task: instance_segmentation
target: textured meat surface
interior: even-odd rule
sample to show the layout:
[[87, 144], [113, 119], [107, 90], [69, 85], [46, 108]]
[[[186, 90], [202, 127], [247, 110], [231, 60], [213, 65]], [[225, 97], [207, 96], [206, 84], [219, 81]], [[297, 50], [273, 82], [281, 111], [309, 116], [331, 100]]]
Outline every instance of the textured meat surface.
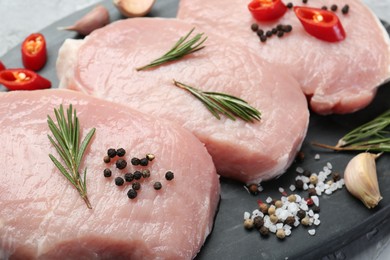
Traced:
[[[182, 36], [188, 33], [193, 26], [178, 20], [170, 19], [139, 18], [119, 21], [95, 32], [85, 39], [78, 52], [74, 52], [75, 41], [68, 41], [62, 46], [57, 63], [59, 78], [65, 83], [61, 86], [71, 88], [99, 97], [125, 104], [148, 114], [152, 114], [178, 123], [193, 132], [206, 146], [213, 159], [219, 174], [244, 182], [250, 182], [270, 179], [284, 172], [291, 163], [305, 136], [308, 122], [308, 112], [306, 100], [294, 78], [286, 76], [277, 68], [266, 63], [235, 44], [231, 44], [218, 37], [208, 34], [208, 39], [204, 49], [180, 61], [151, 70], [137, 72], [134, 68], [146, 64], [165, 53]], [[262, 112], [262, 121], [254, 123], [247, 123], [241, 120], [232, 121], [223, 116], [220, 121], [213, 116], [202, 103], [190, 94], [172, 85], [172, 79], [208, 91], [224, 92], [241, 98]], [[73, 70], [74, 77], [70, 78], [69, 70]]]
[[[275, 36], [262, 43], [257, 36], [250, 28], [251, 24], [256, 22], [248, 11], [247, 4], [251, 1], [233, 0], [228, 1], [220, 0], [182, 0], [179, 5], [178, 18], [188, 21], [196, 25], [226, 37], [231, 41], [238, 41], [246, 47], [250, 47], [260, 57], [274, 64], [283, 64], [299, 82], [304, 93], [311, 98], [310, 105], [315, 112], [323, 114], [336, 113], [349, 113], [362, 108], [369, 104], [375, 95], [378, 86], [390, 77], [390, 44], [388, 36], [380, 22], [368, 8], [359, 0], [341, 0], [336, 2], [338, 9], [336, 13], [340, 19], [346, 32], [347, 36], [345, 40], [337, 43], [330, 43], [319, 40], [306, 33], [301, 24], [291, 9], [279, 20], [267, 23], [259, 23], [260, 28], [267, 30], [274, 27], [278, 24], [290, 24], [293, 28], [292, 32], [281, 38]], [[324, 0], [310, 1], [305, 6], [315, 7], [330, 6], [336, 1]], [[349, 5], [349, 12], [346, 16], [340, 12], [345, 3]], [[301, 0], [291, 0], [294, 6], [303, 5]]]
[[[211, 228], [219, 199], [219, 180], [210, 156], [202, 144], [190, 133], [181, 127], [173, 126], [128, 108], [71, 91], [63, 90], [47, 90], [45, 91], [0, 93], [0, 145], [2, 149], [2, 158], [0, 165], [0, 259], [182, 259], [191, 259], [199, 250]], [[89, 210], [76, 191], [54, 166], [48, 156], [49, 152], [58, 155], [47, 138], [49, 132], [46, 121], [47, 115], [53, 116], [53, 109], [64, 103], [66, 107], [71, 103], [77, 109], [83, 136], [94, 126], [96, 133], [86, 153], [82, 169], [87, 165], [87, 189], [93, 209]], [[107, 166], [102, 159], [109, 147], [117, 148], [122, 147], [127, 151], [125, 158], [129, 159], [133, 156], [142, 157], [147, 153], [154, 153], [156, 157], [147, 167], [151, 172], [151, 177], [140, 181], [142, 186], [136, 199], [130, 200], [126, 194], [130, 184], [119, 187], [114, 185], [114, 177], [121, 176], [126, 172], [136, 170], [132, 165], [121, 171], [110, 164], [113, 174], [111, 178], [103, 178], [103, 171]], [[171, 183], [164, 179], [166, 170], [174, 171], [175, 176]], [[161, 181], [163, 188], [158, 191], [153, 189], [154, 181]]]

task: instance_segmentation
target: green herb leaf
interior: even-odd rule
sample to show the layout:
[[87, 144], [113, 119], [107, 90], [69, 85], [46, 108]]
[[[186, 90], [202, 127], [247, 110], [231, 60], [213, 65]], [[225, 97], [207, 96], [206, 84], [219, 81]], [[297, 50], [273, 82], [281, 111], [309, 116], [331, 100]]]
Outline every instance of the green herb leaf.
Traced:
[[228, 94], [216, 92], [204, 92], [200, 90], [190, 86], [184, 84], [177, 81], [173, 80], [174, 85], [185, 90], [189, 92], [204, 104], [209, 111], [218, 119], [220, 119], [220, 113], [226, 116], [232, 120], [235, 120], [237, 117], [245, 121], [250, 122], [254, 122], [254, 120], [261, 120], [261, 113], [255, 108], [251, 106], [244, 100]]
[[186, 41], [195, 29], [194, 27], [188, 34], [183, 37], [181, 37], [169, 51], [159, 58], [154, 60], [147, 65], [136, 68], [137, 71], [144, 70], [161, 65], [168, 62], [177, 60], [187, 55], [203, 49], [206, 46], [201, 45], [206, 41], [207, 37], [203, 38], [203, 33], [197, 34], [192, 38]]
[[390, 152], [390, 109], [385, 112], [374, 119], [356, 128], [345, 135], [339, 140], [336, 146], [327, 145], [314, 142], [313, 145], [329, 149], [340, 151], [365, 151], [386, 152]]
[[48, 137], [51, 143], [55, 147], [61, 158], [65, 163], [66, 167], [56, 158], [50, 153], [49, 156], [53, 163], [59, 170], [70, 182], [77, 190], [82, 198], [85, 202], [88, 208], [92, 208], [87, 195], [86, 176], [86, 167], [83, 173], [84, 174], [83, 179], [80, 175], [79, 170], [80, 164], [84, 155], [85, 151], [89, 144], [95, 132], [95, 128], [91, 129], [80, 146], [79, 145], [80, 128], [79, 121], [77, 117], [76, 110], [73, 111], [72, 104], [68, 107], [66, 117], [62, 104], [59, 109], [54, 109], [54, 113], [57, 121], [58, 127], [49, 115], [47, 120], [49, 128], [54, 137], [53, 139], [49, 134]]

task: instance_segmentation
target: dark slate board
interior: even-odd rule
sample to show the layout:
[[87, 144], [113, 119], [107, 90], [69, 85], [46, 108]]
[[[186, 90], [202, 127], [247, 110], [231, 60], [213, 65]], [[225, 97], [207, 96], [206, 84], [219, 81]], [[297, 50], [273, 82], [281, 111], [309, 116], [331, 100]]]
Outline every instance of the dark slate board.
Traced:
[[[344, 115], [320, 116], [312, 113], [308, 133], [301, 150], [305, 153], [305, 159], [303, 163], [294, 163], [284, 175], [277, 179], [263, 184], [264, 191], [256, 196], [249, 195], [242, 184], [221, 178], [222, 193], [219, 210], [215, 220], [215, 226], [198, 256], [198, 260], [227, 259], [302, 259], [318, 259], [325, 256], [326, 260], [333, 258], [326, 255], [334, 252], [359, 237], [369, 232], [383, 224], [387, 226], [390, 215], [390, 157], [387, 153], [377, 161], [378, 178], [383, 199], [374, 210], [367, 210], [361, 202], [351, 196], [344, 188], [329, 196], [325, 195], [320, 197], [321, 211], [320, 215], [321, 223], [316, 229], [316, 236], [310, 236], [305, 228], [301, 226], [293, 230], [292, 235], [283, 241], [279, 240], [273, 235], [266, 239], [260, 237], [259, 232], [247, 232], [242, 225], [244, 211], [250, 212], [256, 208], [258, 199], [264, 200], [269, 196], [280, 199], [279, 187], [287, 189], [293, 182], [296, 174], [295, 170], [298, 165], [314, 172], [319, 172], [327, 162], [331, 162], [335, 171], [342, 173], [348, 161], [353, 157], [354, 153], [337, 153], [313, 147], [310, 142], [315, 141], [334, 145], [342, 135], [357, 126], [370, 120], [382, 112], [390, 108], [390, 82], [380, 87], [377, 96], [370, 106], [356, 113]], [[59, 31], [55, 28], [72, 24], [92, 8], [87, 8], [55, 23], [41, 31], [46, 37], [48, 44], [49, 61], [40, 73], [52, 81], [54, 87], [58, 86], [58, 81], [55, 69], [58, 49], [66, 38], [78, 38], [75, 32]], [[177, 10], [178, 0], [158, 0], [149, 15], [153, 17], [175, 17]], [[7, 67], [21, 67], [20, 46], [16, 46], [1, 59]], [[122, 18], [109, 0], [103, 3], [110, 11], [111, 21]], [[314, 157], [318, 153], [322, 157], [317, 162]], [[388, 32], [390, 32], [390, 26], [386, 23]], [[4, 87], [0, 86], [0, 91], [4, 91]], [[307, 193], [298, 193], [305, 197]]]

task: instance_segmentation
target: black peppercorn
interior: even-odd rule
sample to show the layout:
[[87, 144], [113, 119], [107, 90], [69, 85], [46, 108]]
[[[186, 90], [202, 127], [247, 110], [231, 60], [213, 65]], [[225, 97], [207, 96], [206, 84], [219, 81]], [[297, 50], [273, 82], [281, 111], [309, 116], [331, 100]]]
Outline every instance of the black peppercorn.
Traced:
[[130, 189], [127, 193], [128, 198], [133, 199], [137, 197], [137, 191], [133, 189]]
[[268, 31], [264, 34], [268, 37], [271, 37], [273, 35], [271, 30]]
[[268, 236], [269, 234], [269, 229], [264, 226], [262, 226], [259, 230], [260, 234], [263, 236]]
[[112, 173], [113, 172], [109, 169], [107, 168], [105, 169], [104, 170], [104, 177], [111, 177]]
[[316, 196], [317, 194], [316, 190], [314, 189], [316, 188], [309, 188], [308, 191], [309, 196]]
[[333, 173], [332, 174], [332, 178], [334, 182], [336, 182], [340, 180], [341, 178], [340, 174], [336, 172], [335, 172]]
[[[292, 31], [292, 26], [290, 25], [286, 25], [283, 27], [283, 31], [287, 33], [288, 33]], [[302, 162], [304, 159], [304, 154], [303, 152], [299, 152], [298, 155], [299, 160]]]
[[257, 30], [257, 34], [260, 38], [260, 36], [264, 35], [264, 30], [260, 29]]
[[327, 10], [328, 9], [327, 6], [322, 6], [321, 9], [323, 10]]
[[159, 182], [155, 182], [153, 186], [155, 190], [160, 190], [162, 188], [162, 184]]
[[302, 3], [306, 4], [308, 1], [309, 0], [302, 0]]
[[140, 165], [143, 166], [147, 166], [149, 162], [150, 161], [146, 158], [142, 158], [141, 160], [140, 158]]
[[300, 209], [297, 213], [297, 216], [300, 220], [304, 218], [305, 216], [306, 218], [306, 212], [304, 210]]
[[135, 157], [134, 156], [131, 160], [131, 164], [135, 166], [136, 166], [140, 164], [140, 159], [139, 159]]
[[283, 30], [283, 26], [284, 27], [282, 24], [278, 24], [276, 27], [277, 30]]
[[254, 23], [251, 25], [251, 30], [255, 32], [258, 30], [258, 24]]
[[170, 171], [167, 171], [165, 175], [166, 180], [171, 181], [174, 177], [174, 173]]
[[150, 161], [154, 160], [155, 156], [154, 154], [148, 153], [150, 154], [146, 154], [146, 158]]
[[144, 178], [146, 178], [150, 177], [150, 170], [146, 169], [142, 171], [142, 177]]
[[121, 177], [116, 177], [115, 180], [115, 184], [118, 186], [122, 186], [124, 183], [124, 179]]
[[349, 5], [345, 5], [342, 9], [343, 10], [341, 10], [343, 14], [347, 14], [349, 11]]
[[315, 205], [312, 207], [313, 212], [316, 213], [320, 213], [320, 207]]
[[336, 11], [337, 11], [338, 6], [334, 4], [332, 5], [331, 5], [330, 9], [335, 12]]
[[303, 190], [303, 188], [304, 184], [302, 180], [298, 179], [299, 180], [295, 180], [295, 187], [299, 190]]
[[290, 226], [293, 227], [295, 222], [295, 217], [293, 216], [288, 216], [284, 222], [285, 224]]
[[253, 220], [254, 227], [257, 229], [259, 229], [264, 225], [264, 221], [260, 216], [256, 216]]
[[129, 182], [133, 181], [134, 177], [135, 176], [131, 173], [126, 173], [124, 177], [126, 182]]
[[259, 37], [261, 42], [266, 42], [267, 38], [265, 35], [262, 35]]
[[304, 170], [303, 175], [306, 177], [310, 177], [312, 173], [310, 173], [312, 172], [308, 170]]
[[132, 184], [132, 188], [135, 190], [139, 190], [141, 188], [141, 184], [139, 182], [135, 182]]
[[278, 37], [283, 37], [284, 33], [283, 31], [278, 31], [277, 34]]
[[286, 7], [287, 5], [287, 8], [291, 9], [293, 7], [293, 3], [289, 2], [290, 3], [287, 3]]
[[142, 173], [139, 171], [135, 171], [133, 175], [135, 180], [138, 180], [142, 178]]
[[[305, 156], [303, 152], [301, 151], [299, 151], [296, 156], [296, 160], [299, 162], [303, 162], [304, 160], [304, 156]], [[292, 30], [292, 26], [291, 25], [287, 25], [283, 27], [283, 31], [286, 32], [290, 32]]]
[[278, 31], [277, 28], [272, 28], [271, 32], [274, 34], [277, 34]]
[[112, 148], [111, 148], [107, 150], [107, 154], [110, 158], [114, 158], [117, 154], [116, 150]]
[[126, 168], [127, 164], [126, 160], [122, 159], [118, 159], [116, 162], [116, 166], [118, 169], [122, 169]]
[[109, 163], [110, 162], [110, 158], [107, 154], [107, 156], [104, 156], [103, 160], [105, 163]]
[[124, 156], [126, 152], [123, 148], [119, 148], [117, 151], [117, 156], [122, 157]]

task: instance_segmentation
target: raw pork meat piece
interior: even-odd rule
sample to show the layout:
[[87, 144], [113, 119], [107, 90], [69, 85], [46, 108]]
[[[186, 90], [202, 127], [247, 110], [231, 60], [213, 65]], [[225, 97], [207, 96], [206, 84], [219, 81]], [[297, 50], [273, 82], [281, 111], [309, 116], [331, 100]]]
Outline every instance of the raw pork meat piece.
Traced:
[[[179, 126], [161, 121], [124, 106], [105, 101], [76, 92], [64, 90], [47, 90], [43, 91], [0, 93], [0, 142], [2, 158], [0, 165], [0, 259], [192, 259], [200, 249], [211, 229], [219, 200], [219, 180], [211, 158], [202, 144], [191, 133]], [[71, 102], [77, 111], [82, 130], [81, 135], [85, 135], [93, 126], [97, 129], [85, 155], [81, 169], [87, 168], [87, 189], [93, 209], [88, 209], [76, 190], [54, 165], [49, 158], [49, 153], [59, 157], [48, 139], [49, 129], [46, 121], [49, 114], [54, 119], [53, 108], [58, 108], [62, 103], [66, 109]], [[141, 186], [137, 198], [131, 200], [126, 196], [131, 184], [127, 183], [120, 187], [114, 185], [114, 178], [128, 172], [133, 172], [136, 168], [129, 163], [132, 156], [144, 157], [146, 153], [153, 153], [155, 158], [145, 169], [149, 169], [151, 174], [150, 178], [140, 180]], [[102, 161], [110, 147], [115, 148], [123, 147], [126, 151], [124, 158], [129, 160], [128, 166], [123, 170], [116, 169], [114, 163], [107, 164]], [[164, 176], [167, 170], [174, 171], [174, 179], [168, 183]], [[112, 177], [104, 178], [103, 171], [108, 166], [112, 171]], [[162, 189], [157, 191], [152, 187], [155, 181], [162, 182]]]
[[[257, 21], [252, 18], [247, 6], [250, 1], [234, 0], [225, 1], [221, 0], [182, 0], [179, 5], [178, 18], [188, 21], [195, 25], [226, 37], [230, 41], [240, 42], [243, 48], [250, 48], [259, 56], [271, 63], [285, 66], [301, 85], [303, 91], [310, 100], [310, 107], [316, 112], [321, 114], [338, 113], [349, 113], [361, 109], [371, 102], [379, 85], [390, 78], [390, 43], [388, 35], [372, 11], [359, 0], [345, 0], [333, 1], [329, 0], [309, 1], [306, 5], [300, 0], [287, 1], [296, 6], [307, 6], [319, 8], [335, 4], [339, 7], [336, 12], [342, 23], [347, 35], [344, 41], [333, 43], [325, 42], [313, 37], [306, 32], [291, 8], [283, 17], [273, 22], [259, 23], [259, 27], [266, 31], [279, 24], [292, 25], [292, 32], [286, 34], [280, 38], [273, 36], [264, 43], [260, 42], [256, 34], [250, 29], [251, 25]], [[343, 15], [341, 10], [346, 4], [350, 5], [348, 14]]]
[[[206, 146], [213, 159], [219, 174], [247, 183], [270, 179], [283, 173], [293, 160], [302, 143], [306, 133], [309, 115], [306, 100], [294, 78], [284, 75], [280, 69], [265, 62], [248, 52], [239, 45], [231, 44], [222, 38], [206, 33], [208, 37], [205, 48], [179, 61], [153, 69], [137, 72], [135, 68], [146, 64], [167, 52], [180, 37], [185, 35], [191, 30], [192, 26], [182, 21], [174, 19], [136, 18], [116, 22], [94, 32], [81, 44], [71, 40], [66, 42], [60, 49], [57, 70], [62, 86], [126, 105], [145, 113], [155, 115], [177, 123], [192, 131]], [[187, 92], [172, 85], [172, 79], [208, 91], [224, 92], [241, 98], [262, 112], [262, 121], [254, 123], [248, 123], [238, 119], [234, 121], [222, 116], [221, 120], [216, 119], [200, 101]]]

